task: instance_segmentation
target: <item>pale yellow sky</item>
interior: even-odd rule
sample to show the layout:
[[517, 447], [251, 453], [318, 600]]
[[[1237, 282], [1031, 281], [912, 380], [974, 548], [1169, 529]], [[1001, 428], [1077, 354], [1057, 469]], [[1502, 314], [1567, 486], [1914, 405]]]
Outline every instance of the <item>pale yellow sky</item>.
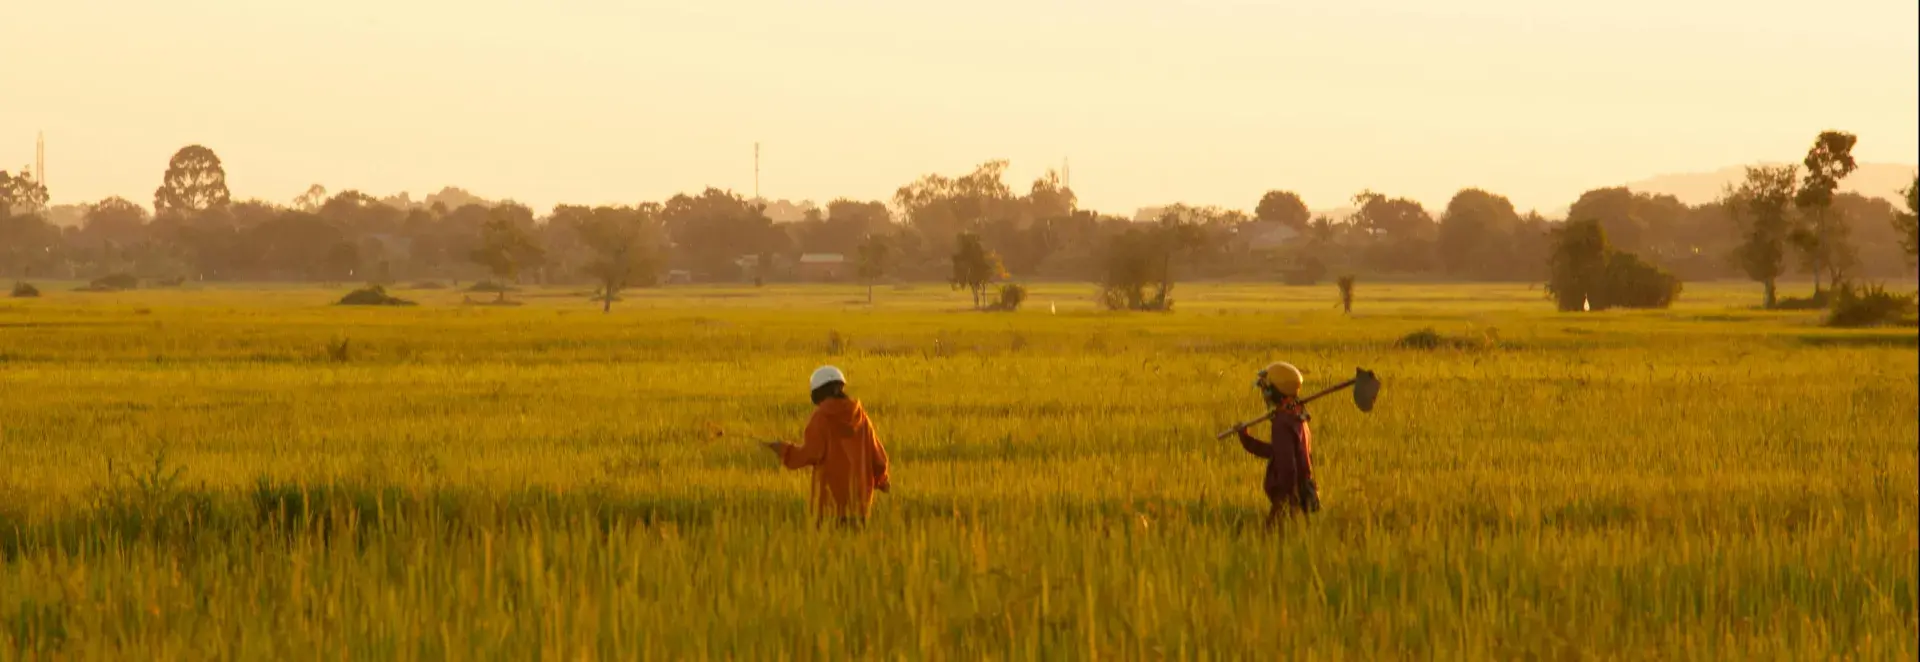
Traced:
[[649, 201], [710, 185], [752, 192], [752, 143], [764, 142], [761, 192], [770, 199], [888, 198], [897, 187], [926, 172], [959, 173], [988, 158], [1009, 158], [1014, 188], [1067, 157], [1083, 205], [1117, 213], [1172, 200], [1249, 209], [1266, 188], [1296, 189], [1315, 208], [1336, 207], [1364, 187], [1441, 206], [1459, 187], [1487, 187], [1525, 208], [1561, 209], [1583, 190], [1667, 172], [1706, 170], [1759, 160], [1796, 161], [1820, 129], [1855, 131], [1862, 161], [1913, 163], [1920, 148], [1920, 4], [1910, 0], [1740, 0], [1231, 2], [1222, 0], [979, 0], [972, 2], [711, 0], [677, 3], [600, 0], [341, 0], [295, 3], [282, 0], [58, 0], [8, 3], [0, 41], [0, 168], [32, 162], [35, 130], [47, 131], [49, 184], [56, 204], [120, 195], [148, 204], [170, 154], [183, 144], [204, 143], [223, 156], [235, 196], [287, 202], [310, 184], [421, 196], [447, 184], [535, 205]]

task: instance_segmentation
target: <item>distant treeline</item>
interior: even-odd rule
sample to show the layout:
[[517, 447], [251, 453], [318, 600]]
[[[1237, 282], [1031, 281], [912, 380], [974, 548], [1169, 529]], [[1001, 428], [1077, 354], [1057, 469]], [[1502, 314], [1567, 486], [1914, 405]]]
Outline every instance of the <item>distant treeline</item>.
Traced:
[[[491, 202], [452, 188], [420, 202], [403, 195], [381, 199], [351, 189], [331, 194], [317, 185], [289, 204], [230, 199], [222, 164], [212, 150], [196, 145], [180, 149], [163, 172], [151, 208], [116, 196], [85, 206], [76, 226], [50, 223], [46, 189], [28, 173], [0, 176], [0, 275], [32, 279], [89, 279], [116, 273], [151, 280], [377, 282], [483, 278], [495, 273], [543, 283], [605, 282], [614, 262], [628, 285], [649, 285], [673, 277], [699, 282], [802, 279], [951, 281], [957, 279], [956, 251], [984, 249], [1000, 262], [985, 277], [1112, 281], [1118, 269], [1153, 271], [1142, 279], [1225, 278], [1315, 282], [1334, 274], [1472, 280], [1545, 282], [1557, 221], [1519, 211], [1501, 194], [1463, 189], [1441, 210], [1367, 190], [1353, 197], [1353, 213], [1339, 219], [1312, 215], [1297, 194], [1279, 190], [1266, 193], [1251, 211], [1171, 204], [1146, 222], [1080, 208], [1073, 191], [1052, 171], [1017, 193], [1004, 182], [1005, 161], [991, 161], [960, 177], [929, 175], [904, 185], [890, 201], [834, 200], [821, 207], [800, 206], [797, 220], [776, 223], [765, 204], [717, 188], [619, 208], [561, 205], [543, 213], [512, 202]], [[1831, 191], [1786, 207], [1778, 237], [1757, 237], [1740, 189], [1713, 203], [1689, 206], [1672, 197], [1607, 187], [1583, 193], [1570, 207], [1569, 220], [1598, 222], [1612, 246], [1687, 280], [1752, 276], [1753, 243], [1773, 242], [1784, 258], [1799, 253], [1802, 272], [1874, 278], [1911, 275], [1911, 193], [1903, 211], [1890, 201]], [[1788, 195], [1820, 184], [1787, 174]]]

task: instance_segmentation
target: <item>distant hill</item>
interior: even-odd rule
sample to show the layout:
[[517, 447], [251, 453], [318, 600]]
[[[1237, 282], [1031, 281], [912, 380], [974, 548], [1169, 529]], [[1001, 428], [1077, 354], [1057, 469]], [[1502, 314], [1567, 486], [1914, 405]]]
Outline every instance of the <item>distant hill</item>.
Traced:
[[[1630, 189], [1636, 192], [1672, 195], [1684, 203], [1691, 205], [1708, 203], [1718, 199], [1727, 185], [1739, 183], [1744, 177], [1744, 167], [1737, 166], [1706, 173], [1666, 174], [1624, 184]], [[1858, 192], [1864, 196], [1900, 200], [1900, 191], [1912, 183], [1917, 166], [1908, 164], [1861, 163], [1855, 172], [1841, 182], [1841, 190]]]

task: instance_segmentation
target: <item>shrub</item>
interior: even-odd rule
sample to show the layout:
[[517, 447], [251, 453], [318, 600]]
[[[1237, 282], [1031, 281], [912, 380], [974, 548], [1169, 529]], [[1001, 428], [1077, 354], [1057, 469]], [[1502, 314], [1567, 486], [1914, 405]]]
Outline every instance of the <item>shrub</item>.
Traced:
[[1340, 301], [1344, 313], [1351, 314], [1351, 309], [1354, 297], [1354, 292], [1356, 281], [1355, 275], [1343, 275], [1337, 279]]
[[998, 300], [989, 306], [988, 310], [1010, 312], [1018, 309], [1028, 297], [1028, 291], [1023, 285], [1009, 283], [1001, 286], [998, 292]]
[[12, 289], [11, 296], [15, 298], [32, 298], [40, 296], [40, 292], [36, 287], [29, 283], [21, 282], [17, 282]]
[[1550, 275], [1546, 290], [1560, 311], [1604, 310], [1612, 307], [1635, 308], [1668, 308], [1683, 289], [1680, 280], [1668, 272], [1643, 260], [1636, 255], [1611, 248], [1604, 230], [1597, 220], [1569, 221], [1554, 233], [1554, 248], [1550, 258]]
[[95, 279], [86, 286], [80, 287], [78, 291], [99, 292], [109, 292], [134, 289], [138, 286], [138, 279], [127, 273], [116, 273]]
[[381, 285], [370, 285], [364, 288], [350, 292], [339, 301], [337, 305], [354, 305], [373, 306], [377, 305], [392, 306], [404, 306], [415, 305], [413, 302], [389, 295]]
[[1849, 283], [1843, 283], [1834, 289], [1833, 306], [1826, 325], [1837, 327], [1863, 327], [1901, 323], [1912, 324], [1915, 316], [1916, 300], [1915, 295], [1901, 295], [1888, 292], [1880, 285], [1857, 286]]
[[1449, 349], [1458, 350], [1489, 350], [1498, 347], [1500, 343], [1497, 332], [1491, 329], [1481, 332], [1479, 336], [1451, 337], [1442, 334], [1429, 327], [1415, 331], [1404, 336], [1393, 345], [1397, 349], [1431, 350]]
[[1649, 309], [1653, 308], [1666, 309], [1678, 298], [1683, 286], [1679, 279], [1663, 269], [1644, 261], [1634, 254], [1616, 250], [1609, 253], [1598, 292], [1592, 303], [1594, 309], [1601, 310], [1612, 307]]
[[1394, 345], [1398, 348], [1432, 350], [1447, 344], [1448, 340], [1432, 328], [1426, 328], [1405, 335]]

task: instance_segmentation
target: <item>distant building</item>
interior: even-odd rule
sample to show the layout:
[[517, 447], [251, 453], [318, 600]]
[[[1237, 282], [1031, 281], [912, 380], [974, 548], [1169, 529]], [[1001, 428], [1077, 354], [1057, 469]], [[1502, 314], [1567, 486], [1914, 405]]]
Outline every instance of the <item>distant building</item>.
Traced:
[[837, 281], [846, 275], [846, 260], [844, 255], [836, 253], [811, 253], [801, 255], [798, 266], [798, 277], [803, 280], [810, 281]]

